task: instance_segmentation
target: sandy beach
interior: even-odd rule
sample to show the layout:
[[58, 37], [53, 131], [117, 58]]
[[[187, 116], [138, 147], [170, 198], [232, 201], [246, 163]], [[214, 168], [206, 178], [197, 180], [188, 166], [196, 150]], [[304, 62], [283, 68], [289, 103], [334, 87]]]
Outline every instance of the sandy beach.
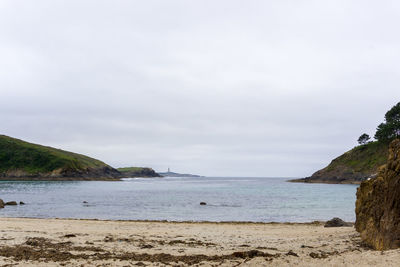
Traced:
[[371, 250], [363, 245], [358, 234], [353, 227], [324, 228], [322, 223], [295, 224], [287, 223], [193, 223], [122, 221], [74, 220], [62, 219], [46, 219], [0, 218], [0, 266], [171, 266], [400, 266], [400, 250], [392, 250], [383, 252]]

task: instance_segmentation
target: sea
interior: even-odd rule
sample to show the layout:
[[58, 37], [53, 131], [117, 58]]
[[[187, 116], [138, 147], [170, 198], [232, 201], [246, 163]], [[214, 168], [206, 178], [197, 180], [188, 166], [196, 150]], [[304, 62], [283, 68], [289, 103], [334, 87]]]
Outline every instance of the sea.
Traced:
[[[231, 221], [260, 222], [300, 222], [323, 221], [338, 217], [346, 221], [355, 221], [355, 205], [357, 185], [339, 184], [312, 184], [287, 182], [288, 178], [219, 177], [184, 178], [172, 177], [163, 178], [127, 178], [117, 182], [99, 181], [0, 181], [0, 199], [7, 201], [23, 201], [26, 205], [8, 206], [0, 210], [0, 217], [64, 218], [100, 219], [113, 220], [155, 220], [178, 221], [210, 221], [214, 222]], [[206, 205], [199, 204], [204, 201]]]

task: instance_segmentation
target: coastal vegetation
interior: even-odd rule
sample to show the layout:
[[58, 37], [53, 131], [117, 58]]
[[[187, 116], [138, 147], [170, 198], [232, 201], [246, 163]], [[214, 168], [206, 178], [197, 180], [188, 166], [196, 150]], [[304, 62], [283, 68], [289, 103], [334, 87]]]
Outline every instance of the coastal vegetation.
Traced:
[[34, 144], [4, 135], [0, 135], [0, 177], [13, 178], [35, 178], [47, 177], [58, 178], [64, 177], [87, 178], [116, 178], [120, 173], [103, 162], [96, 159], [91, 158], [87, 156], [50, 147]]
[[385, 121], [377, 126], [376, 134], [374, 135], [375, 141], [370, 141], [370, 136], [364, 132], [356, 141], [360, 144], [349, 151], [336, 158], [326, 167], [316, 172], [310, 177], [293, 180], [291, 181], [298, 182], [323, 183], [360, 183], [370, 177], [376, 176], [380, 167], [384, 165], [387, 160], [389, 143], [400, 136], [400, 102], [387, 111], [384, 117]]
[[34, 180], [58, 180], [62, 179], [69, 180], [99, 180], [118, 179], [128, 177], [163, 177], [157, 173], [153, 169], [144, 167], [131, 167], [115, 169], [101, 161], [87, 156], [47, 146], [31, 143], [4, 135], [0, 135], [0, 179]]
[[326, 167], [316, 172], [310, 177], [294, 180], [296, 182], [325, 183], [360, 183], [367, 178], [375, 175], [380, 167], [386, 163], [388, 151], [388, 145], [385, 143], [376, 141], [374, 142], [370, 142], [356, 147], [336, 158]]
[[331, 164], [324, 170], [327, 172], [331, 172], [340, 167], [344, 167], [346, 169], [351, 169], [353, 173], [362, 173], [367, 175], [374, 172], [378, 170], [378, 168], [386, 162], [388, 152], [387, 148], [387, 144], [375, 141], [365, 144], [356, 147], [333, 160]]
[[365, 144], [370, 140], [370, 136], [367, 134], [365, 133], [361, 135], [358, 140], [357, 140], [360, 145], [364, 145]]

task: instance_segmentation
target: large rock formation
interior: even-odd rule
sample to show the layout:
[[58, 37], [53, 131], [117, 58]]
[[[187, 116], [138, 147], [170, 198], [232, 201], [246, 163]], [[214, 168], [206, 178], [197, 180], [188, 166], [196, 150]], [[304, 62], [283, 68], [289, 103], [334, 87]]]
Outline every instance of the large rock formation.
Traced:
[[400, 248], [400, 140], [396, 139], [390, 144], [387, 164], [380, 169], [377, 178], [370, 179], [362, 183], [357, 191], [356, 212], [356, 221], [355, 226], [357, 231], [361, 233], [361, 238], [369, 245], [374, 248], [380, 250], [396, 248]]

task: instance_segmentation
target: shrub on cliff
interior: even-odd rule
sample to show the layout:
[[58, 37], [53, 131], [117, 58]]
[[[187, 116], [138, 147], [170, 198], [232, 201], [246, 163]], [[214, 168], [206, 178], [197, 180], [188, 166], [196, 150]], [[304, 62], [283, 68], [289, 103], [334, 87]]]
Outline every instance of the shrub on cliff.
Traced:
[[359, 137], [358, 142], [360, 145], [364, 145], [365, 144], [370, 140], [370, 136], [367, 134], [365, 133], [363, 134]]

